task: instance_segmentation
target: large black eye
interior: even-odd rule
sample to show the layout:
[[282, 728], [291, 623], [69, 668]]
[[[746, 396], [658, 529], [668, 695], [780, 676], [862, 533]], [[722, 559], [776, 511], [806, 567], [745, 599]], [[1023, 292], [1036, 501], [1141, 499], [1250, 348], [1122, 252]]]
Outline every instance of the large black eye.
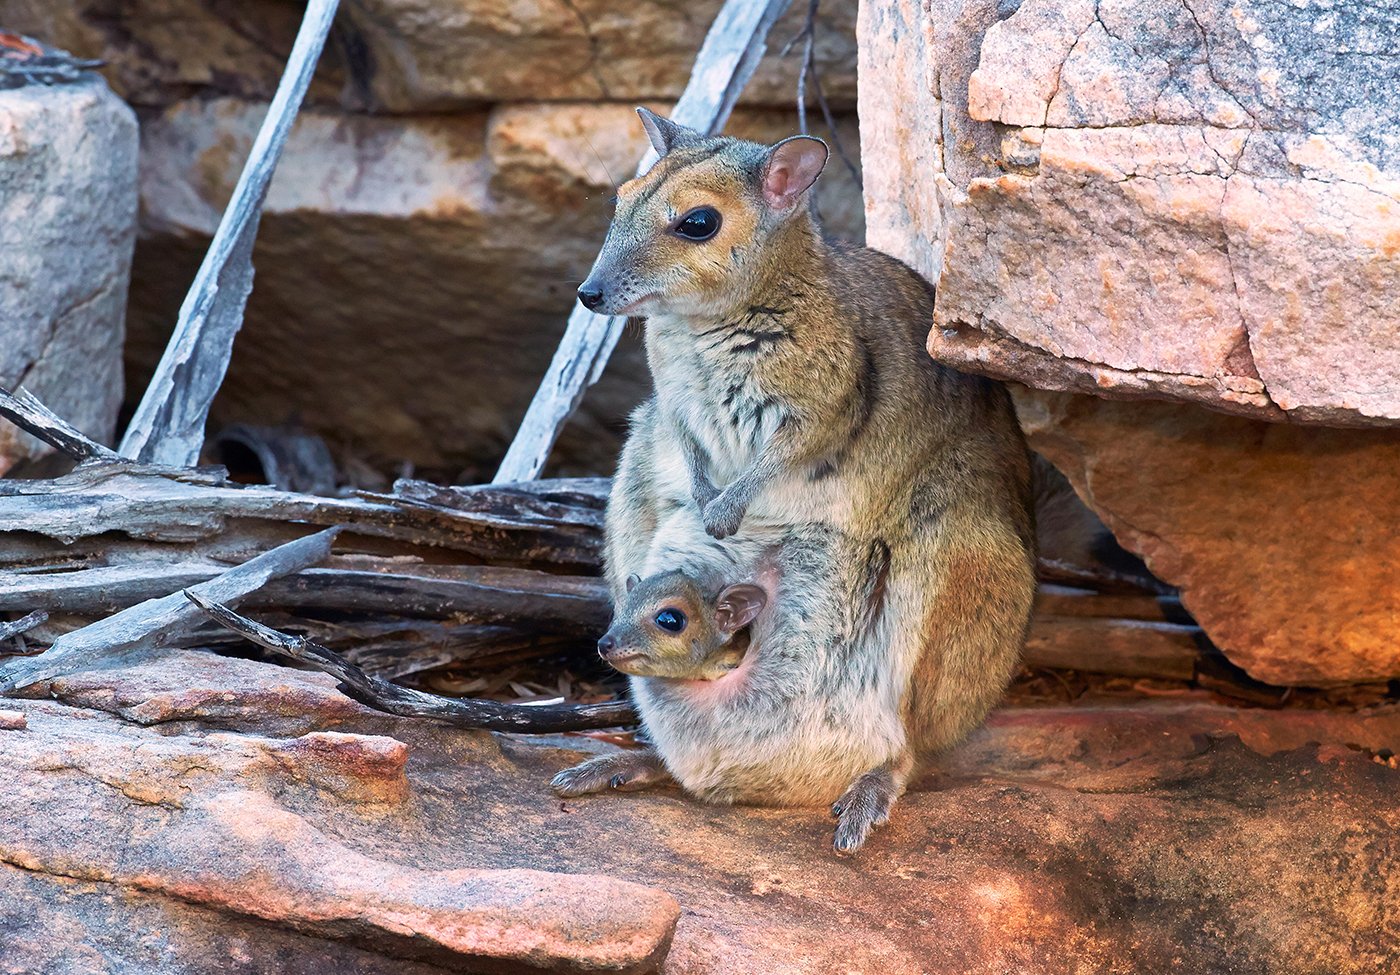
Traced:
[[658, 612], [654, 619], [655, 624], [662, 629], [674, 633], [680, 633], [685, 627], [687, 622], [685, 614], [678, 609], [670, 608], [665, 608]]
[[721, 217], [718, 211], [711, 207], [699, 207], [685, 214], [673, 227], [673, 232], [679, 236], [694, 241], [706, 241], [717, 233], [721, 225]]

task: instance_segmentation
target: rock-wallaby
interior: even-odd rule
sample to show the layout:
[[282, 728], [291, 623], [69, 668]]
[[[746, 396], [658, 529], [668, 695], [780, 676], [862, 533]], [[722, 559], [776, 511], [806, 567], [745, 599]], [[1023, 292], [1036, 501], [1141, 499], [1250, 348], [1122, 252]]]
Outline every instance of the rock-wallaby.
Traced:
[[561, 774], [555, 785], [564, 794], [637, 787], [673, 776], [685, 789], [709, 801], [802, 805], [836, 801], [838, 852], [853, 851], [888, 814], [920, 759], [953, 745], [987, 715], [1015, 669], [1030, 615], [1035, 584], [1029, 460], [1008, 396], [999, 384], [940, 366], [923, 349], [932, 314], [932, 288], [900, 262], [870, 249], [824, 241], [811, 215], [808, 192], [826, 163], [827, 147], [818, 139], [796, 136], [772, 146], [699, 134], [639, 109], [660, 160], [649, 172], [619, 188], [616, 216], [579, 300], [600, 313], [642, 316], [655, 395], [638, 409], [618, 469], [608, 510], [606, 563], [610, 587], [620, 600], [629, 574], [743, 572], [766, 552], [775, 552], [773, 598], [755, 623], [749, 665], [709, 683], [634, 676], [631, 687], [655, 750], [605, 757]]
[[690, 680], [713, 680], [726, 675], [741, 664], [749, 645], [748, 628], [768, 602], [769, 594], [756, 583], [742, 582], [725, 586], [717, 593], [708, 590], [703, 582], [677, 569], [643, 580], [634, 575], [628, 577], [625, 595], [615, 608], [611, 626], [598, 643], [599, 655], [614, 668], [631, 676], [666, 677]]

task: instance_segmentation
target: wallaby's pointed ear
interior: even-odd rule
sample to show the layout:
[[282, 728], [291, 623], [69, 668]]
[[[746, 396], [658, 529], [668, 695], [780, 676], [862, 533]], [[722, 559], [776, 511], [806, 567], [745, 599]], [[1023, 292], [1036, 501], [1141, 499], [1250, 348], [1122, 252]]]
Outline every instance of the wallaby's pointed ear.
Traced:
[[826, 143], [817, 138], [808, 136], [794, 136], [780, 142], [770, 149], [763, 173], [762, 190], [765, 199], [772, 208], [783, 210], [792, 208], [820, 175], [828, 159], [829, 151]]
[[719, 629], [731, 635], [751, 623], [760, 613], [766, 604], [767, 594], [761, 587], [748, 583], [731, 585], [721, 592], [716, 603], [715, 614], [716, 624]]
[[695, 131], [680, 125], [643, 107], [637, 107], [637, 111], [649, 139], [658, 156], [664, 156], [675, 147], [699, 138]]
[[625, 588], [626, 592], [630, 593], [640, 581], [640, 576], [634, 573], [629, 575], [628, 575], [625, 581]]

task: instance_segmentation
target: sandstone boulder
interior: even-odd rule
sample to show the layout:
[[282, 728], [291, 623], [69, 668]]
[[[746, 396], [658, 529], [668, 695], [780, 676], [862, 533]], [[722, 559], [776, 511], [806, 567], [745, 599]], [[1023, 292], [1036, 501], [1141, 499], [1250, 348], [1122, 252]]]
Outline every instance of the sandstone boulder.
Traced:
[[[375, 714], [336, 696], [331, 679], [259, 663], [166, 650], [111, 670], [66, 678], [7, 705], [27, 718], [21, 729], [0, 731], [0, 755], [9, 777], [0, 834], [0, 970], [133, 973], [494, 971], [724, 973], [846, 972], [855, 975], [1092, 971], [1258, 971], [1273, 966], [1301, 975], [1381, 972], [1400, 964], [1396, 904], [1384, 885], [1394, 860], [1396, 770], [1372, 758], [1400, 733], [1394, 704], [1357, 712], [1232, 710], [1197, 698], [1176, 703], [1004, 710], [904, 799], [894, 818], [853, 861], [831, 855], [826, 811], [704, 807], [672, 791], [559, 802], [546, 788], [551, 773], [602, 745], [585, 736], [535, 740], [467, 732]], [[220, 689], [227, 700], [171, 696], [170, 688]]]
[[[723, 0], [678, 4], [669, 0], [562, 0], [546, 3], [515, 3], [502, 0], [349, 0], [343, 3], [310, 98], [318, 104], [396, 113], [473, 110], [488, 102], [551, 100], [606, 101], [675, 100], [686, 85], [692, 61]], [[109, 63], [108, 76], [119, 93], [135, 103], [161, 107], [194, 95], [270, 99], [305, 7], [290, 0], [246, 0], [235, 4], [214, 0], [6, 0], [0, 11], [6, 25]], [[828, 0], [820, 6], [814, 56], [816, 69], [832, 104], [848, 109], [855, 103], [855, 0]], [[794, 101], [802, 47], [780, 53], [806, 22], [807, 4], [798, 2], [773, 29], [769, 50], [743, 97], [748, 105], [787, 105]]]
[[888, 82], [863, 90], [861, 104], [870, 244], [908, 260], [940, 285], [930, 349], [942, 361], [1044, 388], [1193, 402], [1244, 416], [1335, 425], [1376, 425], [1400, 421], [1400, 204], [1400, 14], [1371, 4], [1279, 5], [1249, 0], [1028, 0], [1016, 7], [985, 0], [929, 5], [906, 0], [873, 0], [861, 16], [862, 73]]
[[[122, 392], [122, 352], [125, 312], [137, 207], [137, 125], [133, 114], [95, 74], [82, 82], [50, 86], [36, 84], [0, 91], [0, 385], [11, 389], [22, 385], [89, 436], [110, 443]], [[52, 449], [0, 419], [0, 475], [21, 462], [50, 454]]]
[[1126, 547], [1142, 556], [1157, 576], [1181, 588], [1182, 602], [1225, 654], [1259, 680], [1277, 684], [1315, 685], [1400, 678], [1400, 534], [1396, 530], [1400, 501], [1400, 431], [1319, 429], [1226, 416], [1188, 405], [1111, 401], [1065, 394], [1019, 391], [1018, 408], [1031, 445], [1062, 469]]
[[[257, 244], [254, 288], [226, 381], [214, 406], [212, 423], [280, 423], [293, 418], [326, 436], [336, 447], [392, 470], [405, 460], [449, 477], [489, 478], [543, 374], [609, 221], [614, 182], [630, 177], [646, 141], [631, 107], [533, 104], [456, 115], [395, 118], [308, 111], [298, 121], [271, 189]], [[165, 343], [184, 294], [231, 191], [265, 109], [236, 99], [180, 103], [143, 125], [142, 199], [144, 234], [137, 250], [128, 353], [131, 388], [142, 388]], [[604, 383], [589, 393], [554, 457], [559, 471], [587, 473], [610, 472], [626, 414], [650, 385], [635, 337], [622, 345]], [[833, 232], [858, 239], [863, 232], [859, 191], [843, 166], [833, 164], [824, 180], [822, 212]], [[794, 131], [792, 111], [743, 110], [728, 131], [772, 141]]]

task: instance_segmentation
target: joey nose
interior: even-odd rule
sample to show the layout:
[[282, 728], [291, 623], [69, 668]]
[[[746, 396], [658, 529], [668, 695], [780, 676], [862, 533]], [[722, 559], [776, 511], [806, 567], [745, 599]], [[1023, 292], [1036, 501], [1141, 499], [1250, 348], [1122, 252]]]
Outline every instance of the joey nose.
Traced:
[[594, 310], [603, 302], [604, 294], [602, 290], [595, 287], [585, 285], [578, 290], [577, 295], [580, 302], [589, 310]]
[[598, 651], [601, 656], [606, 656], [617, 647], [617, 642], [616, 638], [609, 634], [601, 638], [598, 642]]

